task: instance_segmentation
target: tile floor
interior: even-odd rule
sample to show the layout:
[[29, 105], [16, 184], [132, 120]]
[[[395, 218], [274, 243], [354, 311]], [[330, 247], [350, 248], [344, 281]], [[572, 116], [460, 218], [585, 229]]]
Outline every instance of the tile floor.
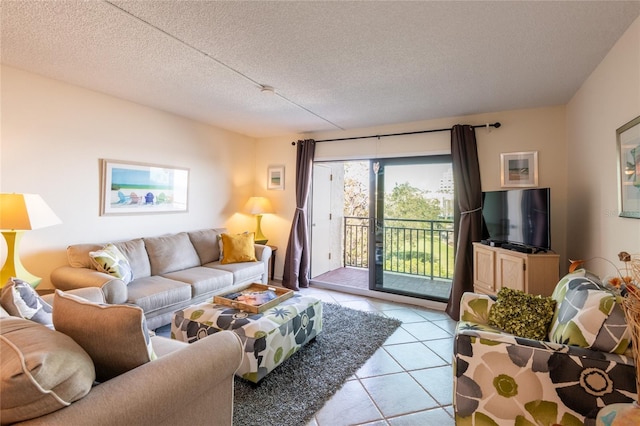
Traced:
[[324, 406], [306, 426], [370, 425], [374, 426], [393, 425], [432, 425], [445, 426], [454, 425], [452, 405], [452, 348], [455, 323], [446, 313], [425, 308], [313, 287], [300, 290], [329, 303], [335, 303], [358, 310], [374, 312], [399, 319], [404, 323], [367, 362]]
[[[312, 295], [328, 303], [333, 303], [363, 311], [374, 312], [401, 320], [403, 324], [343, 387], [315, 415], [306, 426], [339, 426], [343, 425], [392, 426], [453, 426], [452, 393], [452, 371], [453, 335], [456, 323], [444, 312], [421, 307], [315, 287], [301, 289], [302, 293]], [[155, 331], [160, 335], [170, 336], [170, 326], [165, 326]]]

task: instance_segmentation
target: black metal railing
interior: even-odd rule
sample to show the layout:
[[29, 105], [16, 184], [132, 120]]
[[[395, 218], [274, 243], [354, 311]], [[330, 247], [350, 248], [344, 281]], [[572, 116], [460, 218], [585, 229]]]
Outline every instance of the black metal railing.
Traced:
[[[395, 219], [389, 218], [383, 220], [381, 229], [383, 242], [383, 271], [445, 279], [452, 279], [454, 270], [453, 229], [453, 222], [448, 220]], [[344, 217], [344, 266], [369, 267], [369, 233], [370, 219], [359, 217]]]

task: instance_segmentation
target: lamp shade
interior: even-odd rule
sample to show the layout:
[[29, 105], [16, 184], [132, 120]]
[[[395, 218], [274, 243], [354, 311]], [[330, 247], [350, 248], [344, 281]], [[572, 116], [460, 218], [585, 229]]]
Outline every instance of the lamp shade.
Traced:
[[34, 194], [0, 193], [0, 230], [31, 230], [59, 224], [62, 222], [41, 197], [40, 195]]
[[263, 197], [251, 197], [245, 205], [245, 209], [248, 213], [252, 214], [259, 215], [267, 213], [273, 213], [273, 209], [271, 203], [267, 198]]

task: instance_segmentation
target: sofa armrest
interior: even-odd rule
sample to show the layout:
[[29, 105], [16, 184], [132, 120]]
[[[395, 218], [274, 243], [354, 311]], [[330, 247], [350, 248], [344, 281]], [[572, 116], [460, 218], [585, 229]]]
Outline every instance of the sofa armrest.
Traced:
[[488, 320], [490, 308], [496, 302], [491, 296], [479, 293], [465, 292], [462, 296], [460, 304], [460, 320], [479, 324], [488, 325]]
[[94, 387], [88, 395], [67, 407], [45, 416], [22, 423], [26, 425], [77, 425], [89, 423], [93, 425], [174, 425], [181, 424], [227, 426], [232, 424], [234, 374], [242, 361], [243, 351], [239, 337], [232, 331], [221, 331], [141, 366]]
[[255, 244], [256, 259], [261, 262], [263, 262], [263, 266], [264, 268], [262, 276], [262, 284], [269, 284], [269, 273], [270, 259], [272, 255], [272, 251], [271, 247], [267, 245]]
[[56, 288], [65, 291], [81, 288], [92, 287], [100, 288], [104, 294], [105, 301], [110, 304], [121, 304], [127, 301], [128, 294], [126, 285], [120, 280], [108, 274], [96, 270], [85, 268], [77, 268], [69, 266], [62, 266], [53, 270], [50, 277], [53, 284]]
[[272, 250], [270, 246], [266, 245], [256, 244], [254, 245], [255, 249], [255, 255], [257, 260], [263, 262], [268, 263], [269, 260], [272, 254]]

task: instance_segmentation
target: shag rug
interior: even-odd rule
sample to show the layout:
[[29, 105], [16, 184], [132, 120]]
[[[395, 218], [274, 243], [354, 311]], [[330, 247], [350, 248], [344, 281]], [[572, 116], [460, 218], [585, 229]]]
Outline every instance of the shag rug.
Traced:
[[372, 313], [359, 311], [333, 304], [323, 303], [323, 330], [317, 338], [303, 347], [256, 385], [236, 377], [235, 382], [234, 413], [234, 426], [253, 426], [306, 425], [313, 416], [374, 353], [400, 325], [400, 321]]

